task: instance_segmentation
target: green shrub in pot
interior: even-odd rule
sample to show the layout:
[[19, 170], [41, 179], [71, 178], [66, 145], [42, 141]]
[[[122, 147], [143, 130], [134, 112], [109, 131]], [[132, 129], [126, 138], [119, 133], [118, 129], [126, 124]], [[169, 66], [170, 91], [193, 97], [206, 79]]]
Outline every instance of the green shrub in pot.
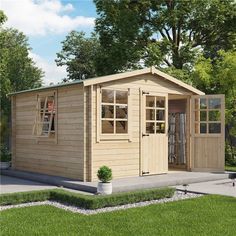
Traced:
[[97, 173], [97, 176], [100, 181], [98, 184], [97, 192], [100, 194], [111, 194], [112, 192], [112, 183], [110, 182], [112, 179], [112, 169], [106, 166], [101, 166], [103, 167], [100, 167]]

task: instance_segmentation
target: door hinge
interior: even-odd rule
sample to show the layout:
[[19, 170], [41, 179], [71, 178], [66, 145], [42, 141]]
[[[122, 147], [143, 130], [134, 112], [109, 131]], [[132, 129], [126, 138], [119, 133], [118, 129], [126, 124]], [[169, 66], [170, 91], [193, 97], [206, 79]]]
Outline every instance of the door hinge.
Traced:
[[142, 175], [149, 174], [151, 172], [147, 171], [142, 171]]
[[149, 92], [142, 91], [142, 95], [149, 95]]

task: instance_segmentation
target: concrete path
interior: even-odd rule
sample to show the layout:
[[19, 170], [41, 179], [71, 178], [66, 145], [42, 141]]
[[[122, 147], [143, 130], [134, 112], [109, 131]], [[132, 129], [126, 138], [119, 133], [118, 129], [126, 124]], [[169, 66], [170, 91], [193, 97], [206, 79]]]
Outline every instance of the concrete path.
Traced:
[[[58, 187], [57, 186], [46, 184], [41, 183], [39, 182], [13, 177], [8, 176], [4, 176], [0, 175], [0, 194], [8, 193], [21, 192], [31, 191], [38, 190], [54, 189]], [[78, 193], [87, 195], [91, 195], [91, 193], [66, 188], [62, 188], [65, 190]]]
[[[234, 187], [232, 186], [232, 182], [230, 179], [224, 179], [226, 180], [209, 181], [209, 182], [193, 183], [188, 185], [187, 190], [201, 193], [210, 194], [217, 194], [221, 195], [230, 196], [236, 197], [236, 186]], [[184, 187], [181, 185], [177, 186], [175, 186], [177, 189], [184, 190]]]
[[7, 176], [0, 176], [0, 184], [1, 182], [0, 188], [0, 192], [1, 194], [8, 193], [21, 192], [37, 190], [53, 189], [57, 188], [54, 186], [45, 184], [32, 181], [28, 180], [21, 179]]

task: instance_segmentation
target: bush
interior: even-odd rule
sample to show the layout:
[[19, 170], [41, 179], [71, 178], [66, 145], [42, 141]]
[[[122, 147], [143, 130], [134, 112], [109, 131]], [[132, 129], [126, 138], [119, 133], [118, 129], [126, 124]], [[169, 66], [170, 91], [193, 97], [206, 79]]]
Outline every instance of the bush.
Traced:
[[230, 147], [230, 145], [226, 144], [225, 147], [225, 164], [228, 166], [236, 166], [236, 147]]
[[11, 161], [11, 154], [5, 145], [1, 144], [0, 149], [0, 161], [3, 162], [7, 162]]
[[39, 201], [52, 200], [67, 204], [74, 205], [82, 208], [89, 209], [96, 209], [106, 207], [121, 205], [143, 201], [155, 200], [156, 199], [169, 198], [173, 196], [175, 189], [171, 188], [159, 188], [157, 189], [153, 189], [137, 191], [121, 193], [118, 193], [110, 195], [102, 195], [96, 196], [78, 194], [78, 193], [66, 191], [62, 189], [57, 189], [37, 191], [17, 193], [8, 194], [4, 194], [0, 195], [0, 205], [10, 205], [22, 203]]
[[97, 173], [97, 176], [100, 181], [104, 183], [107, 183], [111, 181], [112, 179], [112, 171], [109, 167], [105, 166], [101, 166], [103, 167], [100, 167]]
[[44, 201], [50, 199], [50, 194], [52, 193], [48, 190], [42, 190], [40, 191], [21, 192], [15, 193], [5, 194], [1, 194], [0, 197], [0, 205], [11, 205], [30, 202]]

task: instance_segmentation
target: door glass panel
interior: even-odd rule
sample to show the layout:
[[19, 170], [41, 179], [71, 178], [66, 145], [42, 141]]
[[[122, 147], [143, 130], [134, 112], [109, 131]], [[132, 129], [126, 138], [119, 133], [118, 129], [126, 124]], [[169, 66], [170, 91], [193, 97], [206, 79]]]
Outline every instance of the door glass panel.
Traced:
[[156, 132], [155, 131], [155, 123], [153, 122], [146, 122], [146, 133], [148, 134]]
[[165, 106], [165, 98], [163, 97], [156, 97], [156, 107], [160, 108], [164, 108]]
[[209, 121], [220, 121], [221, 117], [221, 115], [219, 110], [215, 110], [217, 111], [209, 111]]
[[200, 111], [200, 121], [206, 121], [207, 119], [207, 112], [205, 111]]
[[203, 133], [207, 133], [207, 124], [205, 123], [200, 123], [200, 133], [202, 134]]
[[219, 123], [209, 123], [209, 133], [221, 133], [221, 124]]
[[221, 107], [221, 99], [219, 98], [209, 98], [208, 103], [209, 101], [209, 109], [220, 109]]
[[156, 123], [156, 133], [165, 133], [165, 123]]
[[116, 106], [116, 118], [128, 119], [127, 118], [127, 106], [123, 106], [119, 105], [121, 106]]
[[156, 120], [159, 121], [164, 121], [165, 119], [165, 111], [163, 110], [156, 110]]
[[126, 91], [116, 91], [116, 103], [119, 104], [127, 104], [128, 102], [128, 92]]
[[155, 97], [153, 96], [146, 96], [146, 107], [154, 107], [155, 103]]
[[103, 134], [108, 133], [114, 133], [114, 121], [112, 121], [102, 120], [102, 133], [105, 133]]
[[206, 99], [202, 98], [200, 100], [200, 109], [206, 109], [207, 108], [207, 104]]
[[116, 121], [116, 133], [127, 133], [128, 131], [128, 122], [126, 121]]
[[101, 116], [102, 114], [102, 118], [113, 118], [114, 116], [114, 106], [106, 105], [102, 105], [102, 109], [101, 114], [102, 112]]
[[146, 109], [146, 120], [155, 120], [155, 109]]
[[115, 91], [111, 90], [102, 89], [102, 102], [105, 103], [114, 103], [114, 92]]

